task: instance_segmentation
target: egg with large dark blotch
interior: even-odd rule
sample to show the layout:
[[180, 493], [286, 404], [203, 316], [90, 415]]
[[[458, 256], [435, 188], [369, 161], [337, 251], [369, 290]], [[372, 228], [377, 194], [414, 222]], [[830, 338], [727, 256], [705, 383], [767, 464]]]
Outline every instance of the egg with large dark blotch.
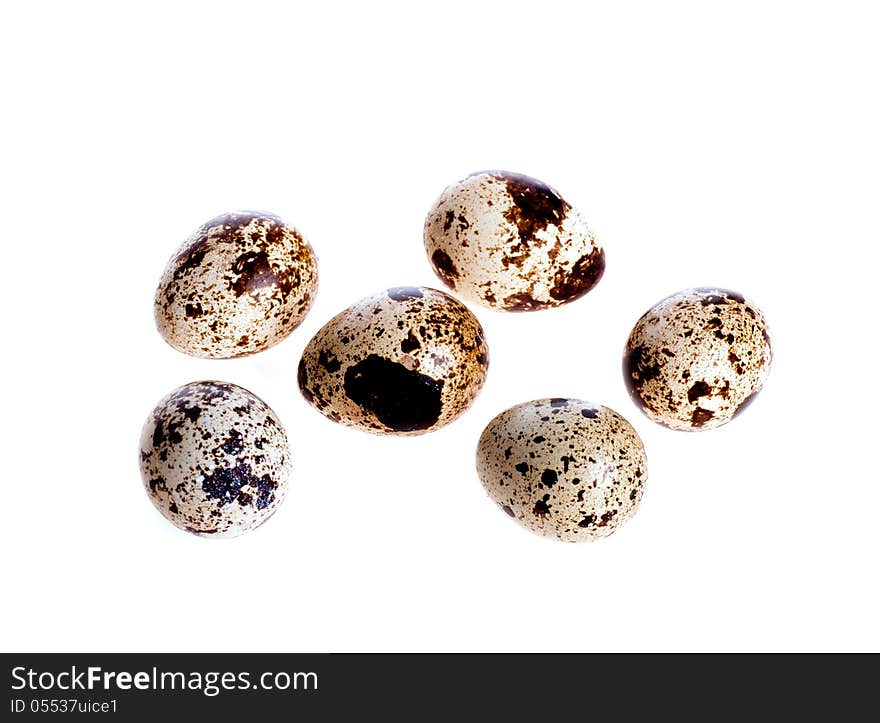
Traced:
[[468, 408], [483, 386], [488, 366], [488, 351], [483, 330], [478, 320], [463, 304], [443, 292], [423, 287], [396, 287], [364, 298], [330, 320], [309, 342], [299, 364], [298, 379], [300, 390], [306, 400], [327, 417], [339, 423], [379, 434], [410, 435], [426, 433], [449, 423]]
[[282, 340], [300, 324], [311, 306], [317, 287], [317, 264], [312, 248], [299, 231], [273, 214], [242, 210], [214, 218], [195, 231], [169, 261], [155, 294], [155, 317], [157, 328], [167, 343], [183, 353], [202, 358], [229, 358], [249, 355], [265, 350]]

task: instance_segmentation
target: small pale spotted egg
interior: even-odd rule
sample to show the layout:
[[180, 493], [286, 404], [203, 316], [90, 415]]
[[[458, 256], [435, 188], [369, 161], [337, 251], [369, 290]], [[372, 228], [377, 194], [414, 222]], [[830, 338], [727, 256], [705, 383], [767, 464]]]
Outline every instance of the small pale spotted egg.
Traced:
[[578, 299], [593, 288], [604, 272], [605, 256], [582, 215], [549, 186], [537, 179], [505, 171], [487, 171], [474, 174], [445, 189], [427, 216], [424, 229], [424, 241], [427, 253], [437, 275], [452, 289], [466, 299], [496, 309], [511, 311], [530, 311], [559, 306]]
[[196, 535], [218, 538], [235, 537], [262, 524], [273, 514], [286, 495], [291, 463], [286, 433], [272, 409], [251, 392], [233, 384], [215, 381], [187, 383], [162, 399], [148, 418], [142, 432], [140, 451], [140, 468], [145, 488], [155, 507], [174, 525]]
[[161, 335], [174, 348], [189, 355], [205, 358], [228, 358], [248, 355], [265, 350], [283, 339], [299, 325], [311, 306], [317, 288], [317, 265], [311, 246], [298, 231], [273, 214], [243, 211], [216, 217], [197, 229], [168, 263], [155, 295], [155, 320]]
[[641, 440], [630, 424], [610, 408], [577, 399], [551, 398], [519, 404], [501, 413], [490, 422], [480, 437], [476, 454], [477, 472], [489, 496], [504, 512], [526, 528], [537, 534], [570, 542], [591, 541], [611, 534], [636, 512], [647, 477], [647, 461]]
[[307, 345], [299, 364], [298, 381], [304, 398], [327, 417], [342, 424], [381, 434], [414, 435], [434, 430], [450, 422], [468, 408], [482, 387], [488, 367], [488, 351], [483, 330], [475, 316], [461, 303], [445, 293], [425, 287], [396, 287], [358, 301], [328, 322]]
[[715, 287], [684, 290], [660, 301], [638, 320], [626, 344], [623, 362], [623, 374], [632, 398], [651, 420], [678, 430], [705, 430], [724, 425], [747, 407], [764, 385], [770, 369], [772, 353], [768, 327], [761, 310], [738, 293]]

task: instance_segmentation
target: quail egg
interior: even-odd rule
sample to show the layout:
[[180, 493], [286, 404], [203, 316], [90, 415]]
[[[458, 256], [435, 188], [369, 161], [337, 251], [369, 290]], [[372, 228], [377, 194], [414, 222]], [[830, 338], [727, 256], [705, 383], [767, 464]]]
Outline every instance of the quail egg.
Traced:
[[627, 341], [623, 361], [623, 374], [632, 398], [651, 420], [678, 430], [705, 430], [724, 425], [746, 408], [762, 388], [769, 373], [772, 355], [768, 326], [761, 311], [739, 293], [715, 287], [685, 290], [668, 297], [655, 305], [638, 320]]
[[265, 350], [283, 339], [300, 324], [308, 311], [315, 295], [317, 284], [316, 260], [310, 245], [297, 230], [272, 214], [247, 211], [218, 216], [197, 229], [168, 263], [155, 295], [155, 320], [161, 335], [171, 346], [184, 353], [201, 358], [228, 358], [248, 355]]
[[549, 186], [535, 178], [504, 171], [487, 171], [474, 174], [445, 189], [427, 216], [424, 231], [424, 243], [433, 268], [443, 282], [467, 300], [497, 309], [511, 311], [530, 311], [559, 306], [578, 299], [593, 288], [604, 272], [605, 256], [582, 215]]
[[635, 513], [647, 478], [647, 461], [641, 440], [630, 424], [611, 408], [576, 399], [548, 398], [517, 405], [501, 413], [490, 422], [480, 437], [476, 454], [477, 472], [489, 496], [504, 512], [526, 528], [537, 534], [570, 542], [591, 541], [611, 534]]
[[146, 421], [140, 443], [140, 468], [145, 488], [155, 507], [174, 525], [196, 535], [218, 538], [235, 537], [262, 524], [273, 514], [286, 495], [291, 463], [287, 437], [279, 419], [268, 405], [249, 391], [230, 383], [213, 381], [187, 383], [160, 401]]
[[461, 303], [445, 293], [425, 287], [395, 287], [363, 299], [331, 319], [309, 342], [299, 363], [298, 378], [300, 390], [307, 401], [329, 418], [342, 424], [381, 434], [410, 435], [432, 431], [450, 422], [468, 408], [482, 387], [488, 367], [488, 351], [482, 327], [474, 315]]

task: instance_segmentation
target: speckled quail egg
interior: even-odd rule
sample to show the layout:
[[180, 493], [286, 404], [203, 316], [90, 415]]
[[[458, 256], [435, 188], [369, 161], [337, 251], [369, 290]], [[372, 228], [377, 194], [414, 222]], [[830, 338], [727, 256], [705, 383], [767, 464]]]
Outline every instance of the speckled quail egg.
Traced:
[[304, 398], [331, 420], [379, 434], [413, 435], [434, 430], [450, 422], [468, 408], [482, 387], [488, 367], [488, 352], [483, 330], [477, 319], [464, 305], [445, 293], [425, 287], [396, 287], [361, 300], [333, 318], [309, 342], [300, 361], [298, 375], [299, 386]]
[[549, 186], [535, 178], [504, 171], [487, 171], [474, 174], [445, 189], [427, 216], [424, 231], [425, 248], [435, 271], [445, 284], [466, 299], [492, 308], [510, 311], [529, 311], [559, 306], [578, 299], [593, 288], [604, 272], [605, 256], [582, 215]]
[[591, 541], [611, 534], [637, 510], [647, 478], [647, 461], [641, 440], [630, 424], [611, 408], [575, 399], [549, 398], [519, 404], [501, 413], [490, 422], [480, 437], [476, 454], [477, 472], [489, 496], [508, 515], [536, 534], [571, 542]]
[[218, 216], [197, 229], [168, 263], [155, 295], [155, 320], [161, 335], [174, 348], [189, 355], [205, 358], [232, 358], [260, 352], [282, 340], [299, 325], [309, 310], [317, 289], [317, 265], [311, 246], [297, 230], [272, 214], [247, 211]]
[[624, 352], [623, 373], [632, 398], [651, 420], [678, 430], [705, 430], [724, 425], [749, 405], [764, 384], [769, 372], [772, 355], [768, 326], [760, 310], [738, 293], [715, 287], [684, 290], [660, 301], [639, 319], [629, 337]]
[[262, 524], [273, 514], [286, 495], [291, 463], [287, 437], [279, 419], [268, 405], [249, 391], [230, 383], [213, 381], [187, 383], [160, 401], [147, 420], [142, 432], [140, 452], [140, 467], [145, 488], [155, 507], [177, 527], [200, 536], [235, 537]]

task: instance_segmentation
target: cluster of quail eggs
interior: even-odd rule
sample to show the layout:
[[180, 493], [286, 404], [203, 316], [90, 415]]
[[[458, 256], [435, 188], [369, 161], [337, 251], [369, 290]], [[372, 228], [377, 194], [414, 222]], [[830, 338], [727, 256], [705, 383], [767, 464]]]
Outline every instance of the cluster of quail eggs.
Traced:
[[[328, 321], [307, 344], [298, 365], [298, 385], [303, 398], [329, 420], [376, 434], [417, 436], [450, 423], [469, 408], [484, 384], [490, 362], [486, 334], [474, 314], [454, 296], [433, 288], [402, 286], [381, 291], [357, 301]], [[636, 512], [648, 477], [644, 445], [632, 425], [619, 413], [598, 403], [568, 397], [521, 402], [497, 415], [484, 429], [476, 448], [476, 473], [497, 507], [531, 532], [565, 541], [591, 541], [611, 534]], [[604, 275], [605, 255], [582, 215], [553, 188], [534, 178], [506, 171], [477, 172], [445, 189], [429, 212], [424, 227], [424, 249], [438, 277], [450, 290], [467, 301], [503, 312], [536, 311], [569, 303], [588, 293]], [[169, 393], [150, 414], [141, 434], [140, 465], [145, 490], [158, 510], [175, 526], [199, 536], [234, 537], [263, 524], [283, 502], [293, 465], [284, 426], [268, 404], [233, 383], [210, 380], [189, 383]], [[155, 320], [160, 334], [173, 348], [195, 357], [223, 359], [259, 353], [287, 337], [305, 318], [317, 292], [317, 259], [300, 231], [273, 214], [236, 211], [201, 225], [170, 259], [155, 294]], [[767, 379], [772, 353], [767, 324], [760, 310], [739, 293], [720, 288], [691, 288], [659, 301], [637, 321], [623, 349], [623, 378], [634, 401], [651, 420], [677, 430], [709, 430], [729, 422], [752, 401]]]

